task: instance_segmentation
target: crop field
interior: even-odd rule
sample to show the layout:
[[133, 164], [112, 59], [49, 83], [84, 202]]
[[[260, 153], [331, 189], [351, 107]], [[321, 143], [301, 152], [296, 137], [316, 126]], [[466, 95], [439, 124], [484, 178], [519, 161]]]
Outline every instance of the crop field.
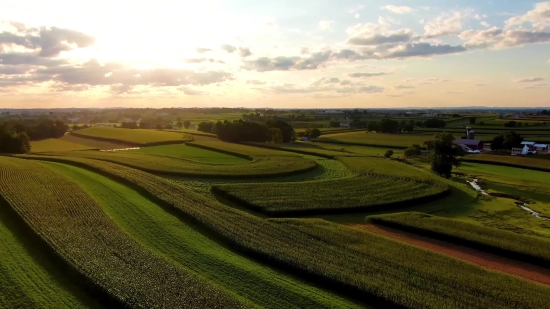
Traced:
[[101, 127], [92, 127], [72, 132], [71, 134], [81, 137], [99, 140], [101, 141], [120, 142], [126, 144], [138, 146], [150, 145], [183, 143], [194, 140], [192, 136], [188, 134], [156, 130], [136, 129], [111, 128]]
[[335, 144], [336, 143], [359, 145], [384, 147], [407, 148], [414, 144], [423, 145], [424, 141], [431, 139], [433, 135], [396, 134], [370, 133], [360, 132], [332, 134], [323, 135], [316, 141], [321, 141]]
[[[240, 178], [249, 177], [267, 177], [288, 175], [308, 171], [317, 167], [315, 162], [292, 153], [242, 145], [237, 145], [226, 150], [222, 146], [231, 144], [217, 142], [210, 148], [210, 143], [202, 149], [217, 151], [231, 156], [236, 155], [243, 159], [249, 159], [248, 163], [238, 164], [216, 164], [196, 162], [189, 158], [184, 159], [170, 156], [141, 153], [133, 153], [129, 151], [111, 152], [113, 153], [92, 151], [67, 153], [63, 152], [47, 153], [48, 156], [61, 156], [86, 158], [107, 161], [135, 168], [152, 173], [175, 176], [206, 177]], [[269, 156], [268, 153], [276, 153], [278, 156]], [[195, 145], [190, 143], [187, 147]], [[248, 154], [255, 155], [250, 158]]]
[[472, 224], [450, 219], [414, 212], [409, 213], [400, 213], [367, 217], [371, 222], [378, 224], [448, 241], [516, 259], [529, 262], [543, 266], [547, 266], [550, 261], [550, 240], [543, 239], [511, 232]]
[[53, 138], [44, 140], [36, 141], [31, 141], [31, 151], [35, 153], [45, 152], [60, 151], [72, 151], [89, 150], [94, 148], [87, 146], [71, 142], [61, 139], [56, 139]]
[[172, 157], [205, 163], [220, 164], [237, 164], [249, 162], [250, 161], [240, 157], [234, 156], [219, 152], [195, 147], [191, 147], [184, 144], [178, 144], [176, 145], [168, 145], [148, 147], [141, 148], [137, 150], [129, 150], [128, 153], [139, 153], [157, 155]]
[[[455, 168], [449, 180], [432, 173], [426, 156], [403, 158], [403, 149], [432, 138], [434, 132], [424, 131], [413, 134], [381, 134], [327, 127], [319, 140], [286, 144], [226, 143], [211, 135], [181, 130], [128, 130], [115, 128], [80, 129], [59, 139], [33, 142], [35, 153], [0, 157], [0, 282], [0, 304], [0, 308], [403, 308], [547, 308], [550, 301], [550, 271], [543, 270], [550, 262], [550, 222], [537, 217], [518, 206], [517, 201], [525, 202], [530, 208], [550, 217], [550, 180], [547, 156], [518, 157], [491, 155], [467, 156], [461, 167]], [[503, 259], [499, 267], [473, 261], [467, 255], [474, 251], [487, 255], [486, 259]], [[408, 236], [449, 245], [444, 249], [420, 245], [404, 238]], [[482, 195], [465, 182], [474, 178], [491, 195]], [[530, 266], [533, 276], [519, 274], [513, 263]], [[458, 123], [469, 120], [456, 118], [447, 124], [460, 135]], [[493, 126], [478, 134], [478, 138], [501, 132]], [[113, 151], [94, 151], [136, 146], [140, 149]], [[387, 149], [395, 151], [392, 158], [382, 158]], [[402, 239], [383, 232], [402, 233]], [[91, 132], [89, 136], [75, 134]]]
[[[0, 188], [2, 196], [26, 223], [38, 234], [73, 268], [82, 274], [89, 282], [89, 288], [98, 290], [104, 299], [113, 305], [124, 304], [135, 307], [155, 307], [160, 306], [175, 307], [204, 306], [208, 307], [241, 306], [237, 301], [220, 290], [198, 279], [190, 273], [166, 262], [141, 246], [116, 226], [102, 210], [95, 200], [83, 191], [79, 186], [62, 175], [36, 162], [11, 158], [1, 158], [0, 169]], [[20, 192], [29, 188], [34, 191], [31, 195]]]
[[210, 281], [258, 306], [271, 308], [310, 307], [320, 308], [337, 307], [353, 308], [358, 306], [333, 293], [311, 286], [304, 282], [284, 273], [278, 272], [257, 262], [246, 258], [217, 243], [206, 235], [195, 224], [167, 212], [159, 205], [143, 197], [136, 191], [120, 183], [85, 169], [58, 163], [48, 163], [52, 168], [61, 172], [76, 182], [101, 205], [104, 210], [123, 230], [131, 235], [146, 247], [166, 257], [174, 263], [191, 270]]
[[541, 157], [523, 156], [500, 155], [486, 154], [482, 154], [478, 155], [472, 155], [465, 157], [466, 162], [491, 164], [511, 167], [531, 169], [543, 171], [550, 171], [550, 162], [546, 159]]
[[[500, 308], [519, 307], [543, 308], [550, 299], [549, 288], [502, 274], [487, 271], [482, 268], [420, 249], [392, 241], [388, 239], [323, 221], [301, 221], [291, 224], [256, 217], [200, 196], [152, 175], [111, 163], [81, 159], [63, 158], [66, 163], [78, 164], [116, 178], [139, 189], [141, 193], [165, 205], [185, 217], [193, 218], [203, 226], [220, 235], [235, 248], [239, 248], [245, 254], [261, 257], [261, 262], [291, 270], [296, 274], [306, 272], [310, 278], [319, 284], [343, 293], [349, 297], [357, 297], [380, 308], [398, 304], [410, 308], [434, 308], [453, 307], [458, 301], [471, 308]], [[419, 266], [418, 260], [424, 261]]]

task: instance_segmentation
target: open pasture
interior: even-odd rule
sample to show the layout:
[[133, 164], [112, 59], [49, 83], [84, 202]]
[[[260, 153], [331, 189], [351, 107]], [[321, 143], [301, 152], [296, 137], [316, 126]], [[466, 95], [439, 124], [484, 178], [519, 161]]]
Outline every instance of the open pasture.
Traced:
[[[464, 158], [465, 161], [470, 163], [481, 163], [489, 165], [499, 165], [505, 167], [514, 167], [520, 169], [529, 169], [541, 171], [546, 171], [550, 172], [550, 162], [548, 159], [550, 155], [531, 156], [512, 156], [508, 154], [480, 154], [478, 155], [469, 155]], [[523, 171], [528, 173], [530, 171]], [[550, 177], [550, 174], [547, 175]], [[548, 156], [548, 158], [544, 157]]]
[[119, 142], [136, 146], [141, 146], [167, 144], [172, 144], [188, 142], [193, 140], [192, 136], [188, 134], [164, 131], [157, 130], [141, 129], [109, 128], [103, 127], [92, 127], [71, 132], [71, 134], [78, 136], [102, 141]]
[[[62, 175], [35, 161], [2, 157], [0, 161], [0, 192], [2, 197], [32, 229], [38, 235], [73, 269], [81, 274], [88, 289], [97, 293], [97, 297], [112, 307], [128, 306], [135, 307], [169, 307], [173, 308], [194, 307], [242, 307], [240, 303], [217, 288], [202, 281], [187, 270], [174, 266], [141, 246], [119, 228], [102, 210], [95, 200], [91, 197], [74, 182]], [[28, 190], [32, 190], [33, 194], [27, 194]]]
[[78, 164], [116, 178], [137, 189], [143, 194], [187, 217], [193, 218], [202, 225], [219, 234], [235, 248], [239, 248], [245, 254], [251, 254], [274, 266], [291, 270], [296, 274], [307, 274], [307, 278], [321, 285], [379, 307], [402, 306], [410, 308], [434, 308], [453, 307], [458, 301], [469, 308], [502, 308], [519, 307], [544, 308], [550, 300], [549, 288], [506, 275], [488, 271], [476, 266], [360, 231], [319, 220], [278, 221], [262, 219], [228, 207], [198, 195], [150, 174], [110, 163], [83, 159], [63, 158], [66, 163]]

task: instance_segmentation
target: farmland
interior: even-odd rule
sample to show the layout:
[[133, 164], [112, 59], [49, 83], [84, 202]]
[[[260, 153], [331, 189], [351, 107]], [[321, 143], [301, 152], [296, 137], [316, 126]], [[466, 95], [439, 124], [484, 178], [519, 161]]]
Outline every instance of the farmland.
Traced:
[[169, 132], [154, 130], [131, 129], [96, 127], [83, 129], [70, 133], [77, 136], [101, 141], [118, 142], [135, 146], [152, 145], [181, 143], [193, 140], [192, 136], [184, 133]]
[[[0, 307], [109, 308], [113, 307], [150, 308], [546, 308], [550, 300], [550, 272], [540, 271], [550, 263], [550, 223], [523, 210], [516, 203], [525, 203], [545, 216], [550, 212], [550, 182], [547, 157], [513, 157], [505, 155], [469, 155], [448, 180], [431, 172], [425, 156], [403, 158], [403, 149], [430, 139], [436, 130], [420, 130], [412, 134], [385, 134], [338, 128], [324, 128], [322, 137], [311, 142], [287, 143], [229, 143], [218, 140], [215, 135], [189, 130], [120, 129], [91, 127], [54, 139], [33, 142], [33, 153], [0, 157], [0, 280], [10, 284], [0, 286]], [[488, 254], [484, 260], [501, 259], [497, 268], [448, 252], [474, 250]], [[447, 124], [458, 132], [468, 118], [447, 118]], [[480, 195], [466, 181], [475, 178], [490, 195]], [[425, 247], [407, 241], [416, 237], [439, 244]], [[398, 238], [383, 233], [383, 228], [409, 236]], [[497, 134], [493, 125], [479, 136]], [[382, 158], [386, 150], [394, 150], [393, 158]], [[529, 268], [532, 276], [521, 275], [521, 267]], [[139, 149], [97, 151], [129, 147], [139, 145]], [[317, 122], [302, 120], [304, 128]]]

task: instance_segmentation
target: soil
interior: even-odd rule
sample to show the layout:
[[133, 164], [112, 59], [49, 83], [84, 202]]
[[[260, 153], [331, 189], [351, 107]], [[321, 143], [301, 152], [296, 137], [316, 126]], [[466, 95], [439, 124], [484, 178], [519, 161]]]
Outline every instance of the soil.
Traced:
[[350, 226], [393, 239], [402, 242], [426, 249], [475, 264], [487, 269], [493, 270], [505, 273], [550, 286], [550, 269], [548, 269], [530, 264], [488, 253], [474, 249], [430, 238], [386, 227], [370, 224], [352, 224]]

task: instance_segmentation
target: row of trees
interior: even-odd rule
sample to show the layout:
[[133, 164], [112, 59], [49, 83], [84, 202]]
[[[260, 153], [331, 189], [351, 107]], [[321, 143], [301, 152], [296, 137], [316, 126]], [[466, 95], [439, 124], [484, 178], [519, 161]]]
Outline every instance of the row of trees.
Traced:
[[521, 136], [514, 131], [510, 131], [501, 133], [493, 138], [490, 146], [493, 151], [507, 150], [511, 150], [513, 148], [517, 148], [521, 147], [521, 143], [525, 140]]
[[239, 120], [230, 121], [226, 120], [224, 122], [218, 121], [217, 123], [211, 122], [200, 122], [196, 129], [203, 132], [216, 134], [220, 140], [230, 142], [261, 142], [286, 143], [295, 140], [295, 131], [293, 127], [286, 122], [280, 120], [272, 121], [268, 121], [263, 123]]
[[57, 138], [61, 137], [65, 134], [69, 127], [61, 121], [57, 120], [45, 119], [38, 123], [12, 122], [6, 122], [0, 125], [0, 152], [5, 153], [26, 153], [30, 151], [30, 141], [51, 138]]

